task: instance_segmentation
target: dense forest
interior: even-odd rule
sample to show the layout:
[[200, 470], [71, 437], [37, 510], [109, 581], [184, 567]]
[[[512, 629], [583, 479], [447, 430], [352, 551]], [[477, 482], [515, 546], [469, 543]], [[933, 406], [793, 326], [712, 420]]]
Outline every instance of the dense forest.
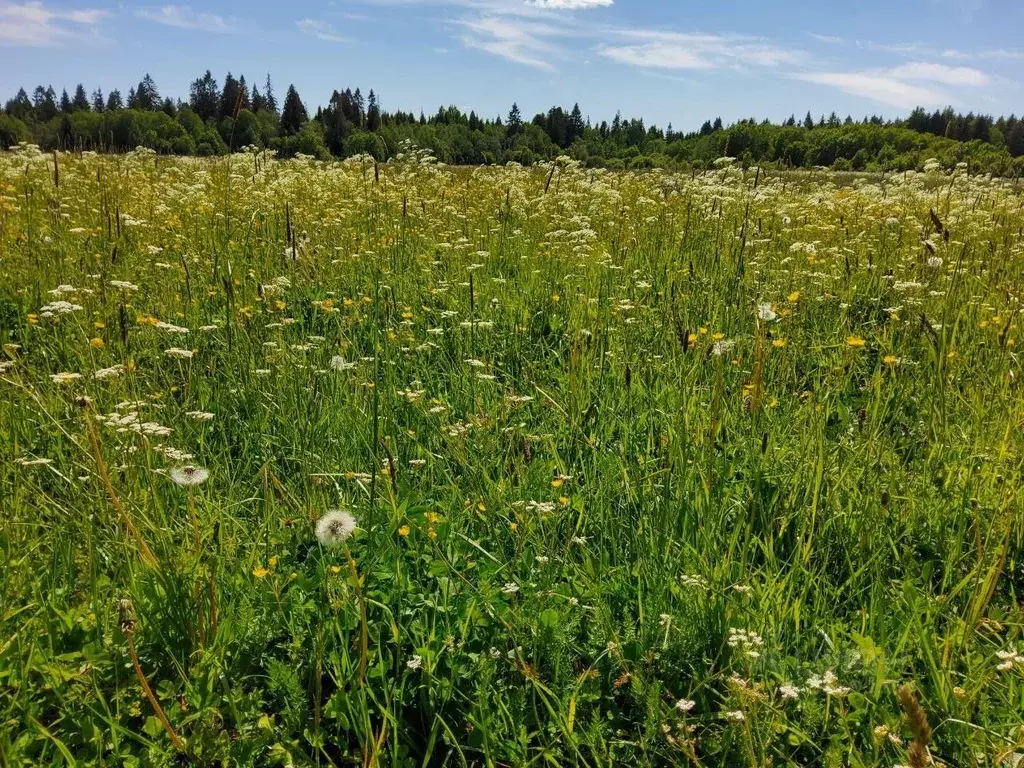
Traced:
[[724, 155], [743, 162], [793, 167], [826, 166], [841, 170], [904, 170], [921, 168], [932, 157], [947, 168], [966, 162], [972, 171], [1014, 176], [1024, 175], [1024, 118], [1002, 117], [916, 109], [906, 119], [887, 121], [879, 117], [792, 116], [781, 124], [747, 119], [725, 126], [720, 118], [706, 121], [699, 131], [684, 133], [616, 115], [611, 122], [592, 123], [575, 104], [570, 111], [557, 106], [527, 121], [514, 103], [506, 117], [485, 118], [449, 105], [431, 115], [383, 111], [373, 90], [365, 98], [359, 88], [334, 91], [328, 103], [311, 115], [294, 86], [289, 87], [280, 107], [269, 74], [261, 87], [228, 73], [221, 86], [209, 70], [191, 84], [187, 101], [163, 97], [148, 73], [124, 98], [119, 90], [89, 92], [79, 83], [72, 95], [39, 85], [30, 95], [21, 88], [0, 114], [0, 149], [28, 140], [46, 149], [120, 151], [146, 146], [161, 153], [208, 156], [251, 147], [274, 149], [282, 156], [344, 157], [365, 153], [382, 160], [393, 156], [405, 140], [430, 149], [442, 161], [455, 164], [536, 163], [565, 153], [591, 166], [615, 168], [705, 168]]

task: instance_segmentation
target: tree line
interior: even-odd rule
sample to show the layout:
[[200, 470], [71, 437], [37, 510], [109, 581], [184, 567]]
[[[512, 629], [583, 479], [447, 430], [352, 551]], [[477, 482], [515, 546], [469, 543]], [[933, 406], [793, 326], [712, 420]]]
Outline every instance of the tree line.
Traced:
[[380, 161], [394, 156], [406, 140], [431, 150], [442, 161], [453, 164], [538, 163], [566, 153], [590, 166], [616, 168], [686, 168], [711, 166], [721, 156], [733, 157], [745, 164], [773, 164], [785, 167], [830, 167], [842, 170], [906, 170], [920, 168], [932, 157], [948, 168], [964, 162], [976, 171], [1015, 176], [1024, 175], [1024, 118], [960, 114], [950, 108], [932, 113], [918, 107], [905, 119], [813, 117], [809, 111], [801, 121], [794, 114], [780, 124], [748, 118], [725, 126], [720, 118], [706, 121], [697, 132], [680, 132], [616, 114], [612, 121], [591, 122], [576, 104], [569, 110], [556, 106], [527, 120], [514, 103], [507, 116], [485, 117], [449, 105], [432, 115], [383, 111], [373, 89], [365, 97], [359, 88], [334, 91], [328, 101], [311, 115], [293, 84], [279, 106], [269, 74], [260, 86], [228, 72], [221, 85], [209, 70], [191, 83], [187, 101], [162, 95], [148, 73], [124, 97], [119, 90], [89, 92], [79, 83], [72, 94], [39, 85], [30, 94], [23, 88], [6, 103], [0, 118], [0, 149], [28, 140], [46, 149], [118, 152], [144, 146], [164, 154], [215, 156], [249, 146], [276, 150], [281, 156], [308, 155], [323, 159], [367, 153]]

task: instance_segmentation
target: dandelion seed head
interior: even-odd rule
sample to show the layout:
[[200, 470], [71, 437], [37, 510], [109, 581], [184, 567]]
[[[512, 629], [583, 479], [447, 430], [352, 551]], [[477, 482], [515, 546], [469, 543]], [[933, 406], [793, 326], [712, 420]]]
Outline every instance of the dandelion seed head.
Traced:
[[185, 465], [180, 467], [176, 467], [170, 471], [170, 476], [173, 482], [178, 485], [184, 487], [188, 487], [200, 485], [209, 478], [209, 470], [195, 465]]
[[325, 513], [317, 522], [315, 528], [316, 538], [325, 546], [332, 546], [342, 543], [351, 537], [357, 526], [357, 520], [346, 510], [332, 510]]

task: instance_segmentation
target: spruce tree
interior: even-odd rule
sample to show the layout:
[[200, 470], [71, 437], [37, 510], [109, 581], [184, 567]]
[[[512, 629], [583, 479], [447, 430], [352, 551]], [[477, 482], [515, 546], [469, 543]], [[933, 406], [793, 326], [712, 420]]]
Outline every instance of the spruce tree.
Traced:
[[273, 91], [271, 78], [268, 72], [265, 84], [264, 95], [265, 106], [268, 111], [276, 114], [278, 110], [278, 106]]
[[511, 136], [518, 134], [522, 129], [522, 117], [517, 103], [513, 103], [506, 122], [507, 134]]
[[301, 100], [297, 91], [292, 83], [288, 88], [281, 114], [280, 125], [281, 134], [288, 136], [297, 134], [301, 128], [309, 120], [307, 111]]
[[90, 102], [84, 86], [81, 83], [76, 86], [75, 94], [72, 100], [72, 111], [90, 111]]

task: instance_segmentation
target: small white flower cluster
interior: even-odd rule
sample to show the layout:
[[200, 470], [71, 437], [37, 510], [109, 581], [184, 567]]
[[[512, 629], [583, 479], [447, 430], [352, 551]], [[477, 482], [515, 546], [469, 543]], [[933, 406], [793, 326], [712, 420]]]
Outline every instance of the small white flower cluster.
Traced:
[[677, 711], [684, 712], [690, 712], [695, 706], [696, 702], [692, 700], [681, 698], [675, 703], [674, 707]]
[[180, 359], [191, 360], [195, 353], [191, 350], [173, 347], [166, 350], [164, 354], [169, 357], [172, 357]]
[[183, 463], [192, 461], [195, 457], [191, 454], [180, 451], [170, 446], [158, 445], [153, 446], [153, 451], [162, 455], [171, 461]]
[[189, 332], [189, 328], [174, 325], [163, 321], [159, 321], [153, 326], [158, 329], [163, 330], [169, 333], [186, 334]]
[[116, 411], [106, 415], [98, 414], [95, 419], [106, 426], [112, 428], [119, 433], [134, 432], [138, 434], [155, 437], [165, 437], [170, 435], [173, 430], [154, 422], [142, 422], [140, 414], [136, 411], [132, 411], [122, 415]]
[[807, 680], [807, 687], [811, 689], [818, 690], [830, 696], [842, 697], [850, 692], [850, 688], [838, 685], [838, 679], [833, 670], [828, 670], [820, 676], [813, 676]]
[[97, 369], [93, 374], [93, 378], [97, 380], [107, 380], [115, 378], [123, 374], [125, 367], [119, 364], [114, 365], [106, 368]]
[[557, 506], [556, 502], [527, 500], [523, 501], [512, 502], [512, 506], [520, 509], [524, 509], [542, 514], [550, 514], [556, 510]]
[[751, 631], [741, 629], [729, 628], [727, 643], [731, 648], [739, 648], [748, 658], [755, 659], [761, 656], [761, 650], [764, 646], [764, 642], [761, 636]]
[[337, 355], [331, 358], [330, 363], [331, 368], [336, 371], [347, 371], [356, 368], [358, 362], [348, 362], [343, 356]]
[[94, 292], [90, 289], [82, 288], [80, 289], [70, 285], [63, 284], [52, 290], [48, 291], [48, 293], [53, 296], [59, 298], [66, 294], [77, 294], [82, 293], [87, 294], [91, 294]]
[[706, 590], [709, 589], [708, 581], [702, 576], [698, 574], [690, 575], [685, 574], [680, 577], [680, 582], [685, 586], [690, 587], [694, 587]]
[[778, 692], [782, 699], [789, 700], [794, 700], [798, 698], [800, 694], [800, 688], [787, 682], [787, 684], [779, 685]]
[[1018, 652], [1015, 647], [1011, 646], [1007, 650], [999, 651], [996, 654], [1000, 660], [1000, 664], [996, 667], [1001, 671], [1010, 671], [1016, 666], [1024, 668], [1024, 655]]
[[49, 318], [55, 315], [62, 315], [84, 310], [81, 305], [75, 304], [62, 300], [58, 300], [45, 305], [39, 309], [39, 316], [45, 318]]

